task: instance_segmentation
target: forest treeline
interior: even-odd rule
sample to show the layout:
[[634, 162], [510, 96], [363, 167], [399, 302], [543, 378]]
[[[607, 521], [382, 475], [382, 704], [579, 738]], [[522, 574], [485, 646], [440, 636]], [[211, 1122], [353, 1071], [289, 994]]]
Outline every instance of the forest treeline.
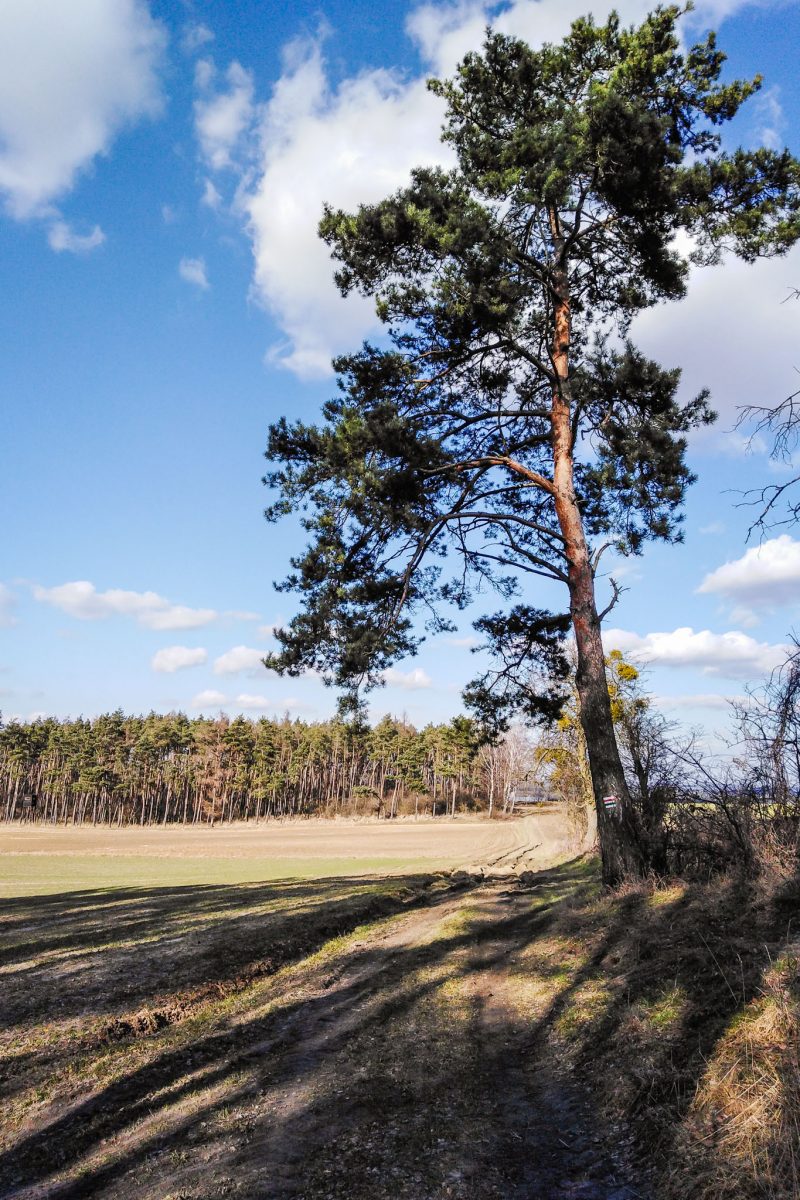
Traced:
[[478, 724], [465, 716], [421, 729], [387, 716], [373, 727], [334, 720], [312, 723], [295, 720], [188, 717], [183, 714], [128, 716], [119, 711], [92, 719], [41, 719], [28, 723], [10, 722], [0, 728], [0, 817], [5, 820], [28, 818], [47, 822], [136, 824], [177, 823], [191, 824], [303, 815], [430, 813], [436, 815], [491, 806], [508, 794], [509, 780], [495, 748], [482, 746]]

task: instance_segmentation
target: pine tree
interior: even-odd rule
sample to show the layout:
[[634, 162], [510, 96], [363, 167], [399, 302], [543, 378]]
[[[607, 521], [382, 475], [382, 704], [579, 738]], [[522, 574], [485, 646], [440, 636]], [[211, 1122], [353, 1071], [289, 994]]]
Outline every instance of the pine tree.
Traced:
[[[601, 622], [617, 595], [599, 612], [594, 577], [605, 545], [636, 554], [647, 539], [680, 540], [680, 503], [692, 477], [685, 463], [685, 433], [712, 418], [705, 394], [682, 404], [676, 396], [680, 373], [647, 359], [628, 339], [632, 318], [646, 307], [683, 296], [690, 264], [716, 263], [727, 250], [748, 260], [785, 251], [800, 235], [800, 164], [785, 151], [722, 151], [718, 130], [758, 88], [761, 81], [719, 83], [724, 58], [713, 35], [683, 54], [675, 31], [681, 9], [657, 9], [637, 29], [579, 19], [563, 43], [535, 50], [518, 40], [490, 32], [482, 53], [468, 55], [452, 80], [430, 84], [448, 105], [444, 136], [458, 156], [453, 170], [417, 169], [407, 189], [353, 214], [327, 210], [320, 229], [339, 263], [338, 287], [374, 296], [390, 342], [336, 360], [341, 394], [326, 404], [322, 426], [279, 422], [270, 429], [268, 482], [278, 495], [266, 515], [273, 520], [300, 507], [312, 539], [282, 587], [301, 593], [302, 606], [267, 665], [290, 674], [316, 667], [341, 688], [377, 684], [385, 667], [420, 644], [419, 611], [433, 630], [447, 627], [439, 602], [468, 605], [476, 587], [490, 584], [509, 602], [526, 577], [545, 577], [566, 587], [569, 614], [553, 614], [520, 602], [484, 619], [482, 628], [501, 651], [511, 630], [516, 650], [468, 692], [479, 713], [553, 715], [557, 693], [534, 682], [542, 649], [550, 667], [559, 654], [552, 635], [570, 626], [577, 646], [581, 719], [588, 747], [606, 882], [648, 868], [615, 739], [604, 669]], [[602, 800], [618, 796], [616, 816], [607, 816]]]

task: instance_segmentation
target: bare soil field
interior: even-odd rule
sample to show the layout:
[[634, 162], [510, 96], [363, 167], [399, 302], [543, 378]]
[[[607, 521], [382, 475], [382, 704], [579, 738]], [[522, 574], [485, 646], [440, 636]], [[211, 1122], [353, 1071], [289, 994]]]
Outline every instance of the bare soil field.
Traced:
[[398, 874], [469, 867], [517, 868], [553, 862], [567, 851], [568, 836], [562, 816], [555, 808], [515, 820], [458, 819], [452, 820], [297, 820], [256, 825], [139, 827], [16, 825], [0, 825], [0, 895], [38, 894], [88, 886], [255, 882], [280, 878], [312, 878], [337, 875]]

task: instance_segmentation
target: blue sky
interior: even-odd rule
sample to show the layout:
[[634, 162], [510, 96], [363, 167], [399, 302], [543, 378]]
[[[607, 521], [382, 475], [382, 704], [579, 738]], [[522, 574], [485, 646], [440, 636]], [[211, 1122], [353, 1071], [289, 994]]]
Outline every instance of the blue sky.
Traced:
[[[0, 558], [0, 709], [7, 716], [161, 710], [328, 716], [335, 700], [315, 679], [283, 680], [258, 665], [274, 625], [291, 615], [291, 599], [272, 590], [297, 542], [298, 527], [264, 524], [263, 453], [268, 423], [282, 413], [311, 417], [331, 391], [328, 359], [375, 331], [368, 303], [338, 299], [315, 227], [323, 200], [350, 207], [400, 186], [415, 163], [441, 160], [438, 101], [424, 90], [426, 75], [449, 72], [490, 21], [533, 42], [558, 38], [586, 6], [576, 0], [518, 0], [511, 4], [293, 4], [112, 0], [4, 0], [0, 10], [0, 369], [3, 413], [0, 472], [5, 530]], [[800, 531], [775, 530], [763, 544], [745, 540], [751, 512], [736, 506], [737, 491], [781, 479], [762, 445], [749, 452], [734, 430], [737, 404], [777, 401], [795, 387], [800, 302], [782, 302], [800, 281], [800, 251], [750, 268], [734, 262], [697, 275], [685, 302], [645, 314], [634, 334], [665, 365], [682, 365], [687, 394], [709, 385], [721, 421], [693, 442], [690, 461], [699, 478], [687, 501], [685, 546], [650, 548], [641, 559], [616, 565], [628, 589], [611, 619], [610, 642], [649, 663], [648, 684], [672, 716], [712, 728], [725, 721], [724, 702], [779, 663], [800, 599]], [[733, 75], [764, 74], [764, 89], [728, 134], [732, 141], [800, 149], [800, 87], [796, 70], [800, 4], [699, 2], [686, 35], [716, 26]], [[405, 714], [417, 722], [447, 718], [460, 709], [459, 690], [475, 669], [467, 620], [458, 637], [428, 643], [415, 661], [399, 664], [373, 709]], [[648, 6], [629, 0], [618, 6], [625, 21], [639, 20]]]

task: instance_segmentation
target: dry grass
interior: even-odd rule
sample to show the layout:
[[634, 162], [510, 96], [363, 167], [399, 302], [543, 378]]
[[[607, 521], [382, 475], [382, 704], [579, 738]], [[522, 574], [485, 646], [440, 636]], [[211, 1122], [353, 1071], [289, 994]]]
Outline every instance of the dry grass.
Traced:
[[717, 1044], [681, 1131], [682, 1162], [672, 1185], [675, 1196], [691, 1195], [699, 1200], [741, 1200], [745, 1197], [793, 1198], [800, 1195], [800, 977], [798, 973], [800, 944], [791, 947], [767, 974], [762, 995], [743, 1010]]
[[[521, 1178], [556, 1147], [553, 1179], [580, 1180], [576, 1144], [590, 1167], [598, 1128], [619, 1151], [623, 1179], [630, 1145], [653, 1172], [652, 1186], [635, 1186], [649, 1200], [783, 1200], [800, 1195], [800, 942], [790, 940], [800, 894], [795, 884], [772, 891], [728, 877], [704, 884], [630, 885], [613, 894], [602, 891], [594, 864], [587, 860], [484, 888], [467, 878], [342, 878], [217, 886], [99, 889], [7, 901], [0, 932], [6, 956], [0, 975], [6, 1031], [0, 1035], [5, 1134], [4, 1180], [92, 1178], [98, 1196], [163, 1200], [166, 1193], [197, 1196], [192, 1181], [211, 1173], [216, 1190], [201, 1195], [263, 1194], [246, 1186], [267, 1152], [285, 1172], [302, 1170], [309, 1197], [494, 1200], [508, 1197], [505, 1169]], [[314, 1142], [313, 1167], [287, 1160], [283, 1139]], [[588, 1092], [592, 1113], [569, 1117], [575, 1089]]]
[[629, 884], [612, 895], [585, 886], [561, 902], [547, 928], [532, 937], [513, 972], [520, 1004], [544, 1030], [555, 1053], [597, 1092], [605, 1120], [615, 1128], [633, 1128], [641, 1157], [653, 1168], [652, 1196], [662, 1200], [788, 1200], [800, 1196], [800, 943], [787, 945], [787, 914], [797, 913], [796, 888], [782, 895], [729, 877], [704, 884]]

